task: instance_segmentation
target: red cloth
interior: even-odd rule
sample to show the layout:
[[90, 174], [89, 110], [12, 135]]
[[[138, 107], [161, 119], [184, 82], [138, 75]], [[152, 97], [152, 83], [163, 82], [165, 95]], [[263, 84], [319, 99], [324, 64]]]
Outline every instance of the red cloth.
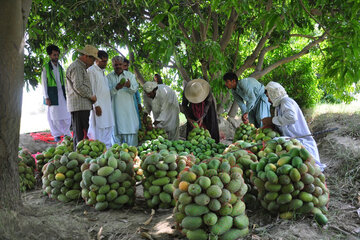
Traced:
[[30, 133], [30, 137], [31, 135], [34, 140], [37, 140], [42, 141], [52, 144], [56, 144], [55, 140], [54, 142], [54, 137], [49, 133], [51, 132], [37, 132], [35, 133]]

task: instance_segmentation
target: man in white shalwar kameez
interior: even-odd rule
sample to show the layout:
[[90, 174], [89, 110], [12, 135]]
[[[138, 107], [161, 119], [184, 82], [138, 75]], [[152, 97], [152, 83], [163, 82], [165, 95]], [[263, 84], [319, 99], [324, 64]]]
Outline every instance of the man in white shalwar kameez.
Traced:
[[56, 142], [61, 141], [61, 136], [65, 135], [70, 136], [71, 115], [67, 110], [66, 96], [65, 91], [65, 83], [64, 70], [58, 61], [60, 50], [57, 46], [53, 45], [49, 45], [46, 50], [50, 58], [50, 61], [44, 65], [41, 77], [41, 80], [43, 88], [44, 104], [48, 105], [47, 110], [47, 116], [51, 134], [54, 138]]
[[[135, 106], [134, 99], [134, 95], [138, 89], [138, 84], [133, 74], [127, 71], [123, 71], [123, 66], [124, 60], [121, 56], [117, 56], [112, 59], [112, 63], [114, 71], [107, 75], [110, 90], [111, 98], [111, 103], [112, 110], [114, 117], [114, 129], [112, 138], [113, 144], [118, 143], [126, 143], [131, 146], [138, 146], [138, 138], [139, 122]], [[126, 80], [121, 80], [124, 78]]]
[[98, 57], [102, 60], [96, 60], [94, 65], [87, 69], [89, 76], [93, 93], [93, 94], [97, 96], [97, 101], [93, 105], [93, 109], [90, 113], [88, 134], [89, 138], [101, 141], [105, 144], [107, 148], [111, 148], [111, 142], [113, 126], [114, 124], [112, 111], [111, 106], [111, 99], [110, 92], [107, 79], [105, 75], [104, 71], [106, 67], [108, 59], [108, 55], [105, 51], [99, 50], [98, 53]]
[[177, 140], [179, 137], [179, 113], [180, 111], [176, 93], [168, 86], [163, 84], [159, 84], [159, 85], [155, 82], [146, 82], [143, 87], [145, 93], [143, 99], [146, 112], [148, 113], [153, 112], [154, 123], [153, 123], [156, 127], [163, 128], [167, 132], [169, 140]]
[[[272, 119], [272, 123], [279, 128], [283, 136], [293, 137], [311, 134], [306, 121], [302, 112], [300, 108], [296, 102], [292, 98], [288, 97], [286, 91], [279, 83], [270, 81], [265, 88], [270, 101], [275, 108], [275, 114]], [[310, 153], [313, 157], [317, 165], [320, 167], [321, 171], [325, 170], [326, 165], [321, 163], [319, 154], [317, 146], [315, 140], [311, 135], [307, 137], [297, 139], [302, 143], [302, 144]]]

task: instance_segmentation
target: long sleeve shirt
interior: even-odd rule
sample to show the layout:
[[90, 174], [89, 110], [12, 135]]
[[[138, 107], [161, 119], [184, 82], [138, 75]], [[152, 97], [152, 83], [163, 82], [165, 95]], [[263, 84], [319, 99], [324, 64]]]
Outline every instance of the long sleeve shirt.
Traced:
[[[127, 71], [123, 71], [119, 76], [114, 71], [107, 75], [108, 82], [110, 91], [111, 99], [112, 104], [111, 104], [115, 122], [115, 126], [114, 130], [116, 135], [121, 134], [136, 134], [139, 128], [139, 123], [138, 116], [136, 111], [135, 104], [134, 95], [138, 89], [138, 84], [133, 74], [132, 74]], [[127, 80], [125, 81], [130, 80], [130, 87], [124, 87], [118, 90], [116, 89], [116, 85], [120, 82], [123, 77]]]
[[232, 89], [233, 96], [235, 100], [239, 106], [241, 110], [242, 114], [247, 113], [249, 113], [255, 106], [257, 99], [263, 95], [265, 91], [264, 85], [262, 84], [254, 78], [246, 78], [239, 80], [235, 89]]
[[68, 68], [66, 72], [66, 79], [67, 83], [66, 84], [67, 106], [69, 112], [79, 111], [86, 110], [92, 110], [92, 104], [90, 98], [93, 96], [90, 79], [87, 72], [85, 63], [78, 59], [72, 63]]

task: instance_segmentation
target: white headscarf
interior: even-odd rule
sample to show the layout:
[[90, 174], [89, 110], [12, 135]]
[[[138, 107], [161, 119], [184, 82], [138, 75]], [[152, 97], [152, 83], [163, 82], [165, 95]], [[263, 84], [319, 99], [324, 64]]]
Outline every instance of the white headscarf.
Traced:
[[276, 82], [271, 81], [271, 82], [268, 83], [265, 88], [267, 90], [268, 96], [270, 99], [274, 107], [275, 107], [279, 106], [280, 102], [283, 98], [288, 97], [286, 91], [283, 86]]
[[144, 92], [145, 91], [147, 93], [149, 93], [153, 91], [158, 85], [156, 82], [148, 81], [143, 85]]

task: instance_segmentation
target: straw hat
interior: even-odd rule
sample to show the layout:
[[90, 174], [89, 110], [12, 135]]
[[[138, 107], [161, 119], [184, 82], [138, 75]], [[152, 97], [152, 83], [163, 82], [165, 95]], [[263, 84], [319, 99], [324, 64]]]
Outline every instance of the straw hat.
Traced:
[[95, 47], [91, 45], [87, 45], [82, 49], [77, 49], [77, 51], [85, 55], [92, 56], [96, 59], [98, 60], [102, 60], [98, 57], [98, 49]]
[[158, 85], [156, 82], [148, 81], [143, 85], [144, 92], [145, 91], [147, 93], [149, 93], [153, 91]]
[[194, 103], [199, 103], [205, 100], [207, 97], [210, 91], [210, 86], [208, 82], [202, 79], [195, 79], [189, 82], [188, 82], [185, 88], [185, 96], [188, 100], [189, 102]]

